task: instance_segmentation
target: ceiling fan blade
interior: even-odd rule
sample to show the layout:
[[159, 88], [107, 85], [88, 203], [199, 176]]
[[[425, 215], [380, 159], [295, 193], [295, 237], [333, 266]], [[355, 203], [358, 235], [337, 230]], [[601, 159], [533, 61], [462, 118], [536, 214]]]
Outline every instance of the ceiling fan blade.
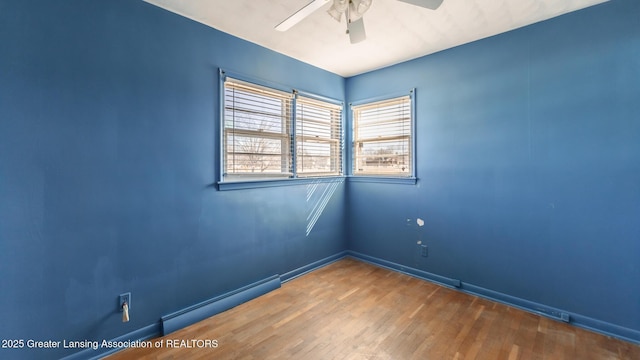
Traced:
[[311, 14], [326, 4], [330, 0], [313, 0], [308, 4], [286, 19], [275, 27], [276, 30], [281, 31], [286, 31]]
[[365, 40], [366, 36], [363, 18], [359, 18], [358, 20], [348, 22], [347, 26], [351, 44], [358, 43]]
[[433, 10], [435, 10], [442, 4], [443, 0], [397, 0], [407, 3], [421, 7]]

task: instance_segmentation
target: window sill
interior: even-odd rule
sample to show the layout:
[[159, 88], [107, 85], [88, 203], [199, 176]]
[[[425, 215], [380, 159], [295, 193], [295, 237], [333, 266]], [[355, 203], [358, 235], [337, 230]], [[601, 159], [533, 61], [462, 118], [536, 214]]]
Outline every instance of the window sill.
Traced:
[[302, 185], [314, 183], [328, 183], [337, 181], [342, 182], [346, 180], [350, 182], [384, 183], [395, 184], [415, 185], [418, 179], [414, 177], [392, 177], [370, 176], [328, 176], [326, 177], [317, 177], [295, 178], [264, 180], [217, 182], [219, 192], [220, 191], [239, 190], [244, 189], [263, 188]]
[[393, 177], [371, 176], [351, 176], [347, 178], [349, 182], [363, 182], [380, 183], [403, 184], [410, 185], [414, 185], [418, 182], [416, 177]]
[[267, 180], [239, 181], [233, 181], [219, 182], [217, 183], [219, 191], [237, 190], [244, 189], [275, 187], [301, 185], [316, 183], [344, 182], [345, 176], [328, 176], [326, 177], [316, 177], [294, 178]]

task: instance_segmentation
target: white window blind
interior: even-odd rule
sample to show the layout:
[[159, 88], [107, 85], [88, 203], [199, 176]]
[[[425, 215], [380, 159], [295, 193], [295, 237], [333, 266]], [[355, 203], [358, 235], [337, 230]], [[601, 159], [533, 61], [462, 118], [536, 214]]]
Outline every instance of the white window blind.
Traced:
[[296, 101], [296, 168], [298, 177], [317, 176], [330, 176], [341, 175], [342, 169], [341, 122], [342, 106], [301, 96], [297, 96]]
[[223, 181], [261, 179], [290, 177], [292, 173], [291, 117], [292, 103], [292, 94], [270, 89], [233, 79], [227, 78], [224, 82], [224, 136]]
[[413, 176], [413, 153], [412, 149], [413, 135], [413, 128], [411, 101], [410, 95], [352, 107], [354, 123], [354, 140], [353, 144], [354, 162], [353, 175], [370, 175], [408, 177]]

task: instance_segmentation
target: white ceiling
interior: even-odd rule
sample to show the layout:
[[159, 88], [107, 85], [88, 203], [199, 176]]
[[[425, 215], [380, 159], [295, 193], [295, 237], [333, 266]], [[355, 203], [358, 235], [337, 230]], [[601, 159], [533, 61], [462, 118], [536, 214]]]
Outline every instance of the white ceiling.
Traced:
[[326, 13], [331, 1], [286, 32], [275, 31], [274, 27], [295, 12], [308, 4], [311, 0], [143, 0], [145, 1], [243, 39], [345, 77], [351, 76], [433, 53], [459, 45], [494, 35], [603, 2], [609, 0], [445, 0], [437, 10], [430, 10], [395, 0], [374, 0], [364, 18], [367, 40], [357, 44], [350, 44], [344, 20], [340, 24]]

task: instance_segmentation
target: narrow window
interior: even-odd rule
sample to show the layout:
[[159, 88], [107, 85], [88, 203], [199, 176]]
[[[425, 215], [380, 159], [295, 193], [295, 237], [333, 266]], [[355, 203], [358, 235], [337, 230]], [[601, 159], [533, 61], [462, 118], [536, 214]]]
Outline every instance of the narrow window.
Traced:
[[342, 133], [341, 122], [342, 107], [339, 105], [313, 99], [299, 95], [296, 99], [296, 171], [298, 177], [321, 176], [337, 176], [342, 174], [342, 148], [341, 143]]
[[353, 152], [354, 156], [353, 175], [368, 176], [408, 177], [414, 177], [413, 134], [412, 104], [410, 95], [396, 98], [353, 106]]

